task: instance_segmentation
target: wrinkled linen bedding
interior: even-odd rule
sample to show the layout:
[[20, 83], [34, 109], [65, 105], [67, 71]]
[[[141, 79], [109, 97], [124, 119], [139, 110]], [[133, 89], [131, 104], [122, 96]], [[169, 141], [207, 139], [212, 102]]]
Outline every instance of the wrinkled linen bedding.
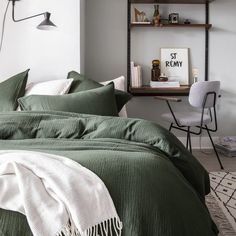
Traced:
[[[97, 174], [105, 184], [112, 198], [123, 225], [122, 235], [127, 236], [216, 236], [218, 231], [208, 212], [204, 202], [204, 196], [210, 192], [209, 175], [200, 164], [184, 147], [175, 136], [157, 124], [143, 120], [108, 117], [56, 112], [11, 112], [0, 114], [0, 149], [4, 150], [8, 149], [37, 151], [64, 156], [77, 162]], [[22, 235], [27, 236], [32, 234], [24, 216], [19, 213], [0, 209], [0, 235]]]
[[121, 236], [122, 224], [118, 216], [112, 200], [107, 189], [101, 179], [91, 171], [75, 162], [67, 158], [50, 154], [37, 152], [16, 150], [14, 151], [8, 150], [6, 151], [0, 151], [0, 189], [4, 189], [0, 196], [0, 208], [19, 212], [25, 215], [31, 230], [34, 236], [50, 235], [61, 236], [100, 236], [102, 232], [107, 232], [115, 236]]

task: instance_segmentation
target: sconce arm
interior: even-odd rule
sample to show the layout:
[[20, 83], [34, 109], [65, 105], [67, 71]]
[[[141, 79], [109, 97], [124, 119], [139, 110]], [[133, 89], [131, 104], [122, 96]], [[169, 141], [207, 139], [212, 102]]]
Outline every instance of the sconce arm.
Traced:
[[23, 21], [37, 17], [44, 15], [46, 17], [47, 15], [51, 15], [50, 14], [49, 12], [46, 12], [38, 14], [23, 18], [19, 19], [16, 19], [15, 16], [15, 2], [18, 0], [10, 0], [8, 1], [12, 1], [12, 18], [14, 22], [19, 22]]

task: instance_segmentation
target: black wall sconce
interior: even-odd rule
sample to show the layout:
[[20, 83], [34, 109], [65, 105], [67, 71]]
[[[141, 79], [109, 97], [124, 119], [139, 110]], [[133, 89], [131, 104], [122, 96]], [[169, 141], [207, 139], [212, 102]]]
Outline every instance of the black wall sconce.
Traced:
[[15, 16], [15, 5], [17, 1], [21, 1], [19, 0], [7, 0], [11, 2], [12, 2], [12, 18], [14, 22], [19, 22], [30, 19], [41, 16], [44, 16], [44, 20], [36, 27], [40, 30], [50, 30], [55, 28], [56, 26], [50, 19], [51, 13], [47, 12], [42, 13], [38, 14], [23, 18], [19, 19], [16, 19]]

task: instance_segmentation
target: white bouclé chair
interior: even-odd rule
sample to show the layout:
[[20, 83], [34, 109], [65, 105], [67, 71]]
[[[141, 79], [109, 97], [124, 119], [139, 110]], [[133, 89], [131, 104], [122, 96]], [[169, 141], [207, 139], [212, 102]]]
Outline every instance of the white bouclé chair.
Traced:
[[[191, 134], [200, 135], [204, 129], [206, 130], [212, 144], [221, 168], [223, 170], [223, 166], [220, 159], [211, 136], [210, 132], [216, 132], [217, 130], [216, 102], [219, 96], [220, 88], [220, 81], [206, 81], [202, 82], [197, 82], [192, 85], [190, 89], [189, 98], [189, 104], [199, 111], [183, 112], [174, 112], [171, 106], [170, 102], [181, 102], [181, 98], [166, 97], [162, 97], [158, 96], [154, 98], [161, 100], [165, 100], [170, 110], [170, 113], [164, 114], [162, 115], [163, 119], [167, 120], [170, 124], [170, 131], [174, 128], [182, 131], [187, 132], [187, 139], [186, 148], [192, 152], [191, 138]], [[207, 126], [213, 124], [214, 128], [212, 129]], [[193, 131], [193, 129], [197, 128], [197, 131]]]

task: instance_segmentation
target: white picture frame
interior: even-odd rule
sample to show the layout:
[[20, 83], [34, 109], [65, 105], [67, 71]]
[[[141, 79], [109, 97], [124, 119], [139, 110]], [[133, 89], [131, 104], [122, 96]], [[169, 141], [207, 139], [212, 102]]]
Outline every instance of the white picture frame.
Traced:
[[161, 53], [160, 51], [161, 57], [161, 73], [163, 73], [167, 76], [170, 81], [179, 81], [181, 86], [182, 85], [189, 85], [189, 48], [161, 48]]

